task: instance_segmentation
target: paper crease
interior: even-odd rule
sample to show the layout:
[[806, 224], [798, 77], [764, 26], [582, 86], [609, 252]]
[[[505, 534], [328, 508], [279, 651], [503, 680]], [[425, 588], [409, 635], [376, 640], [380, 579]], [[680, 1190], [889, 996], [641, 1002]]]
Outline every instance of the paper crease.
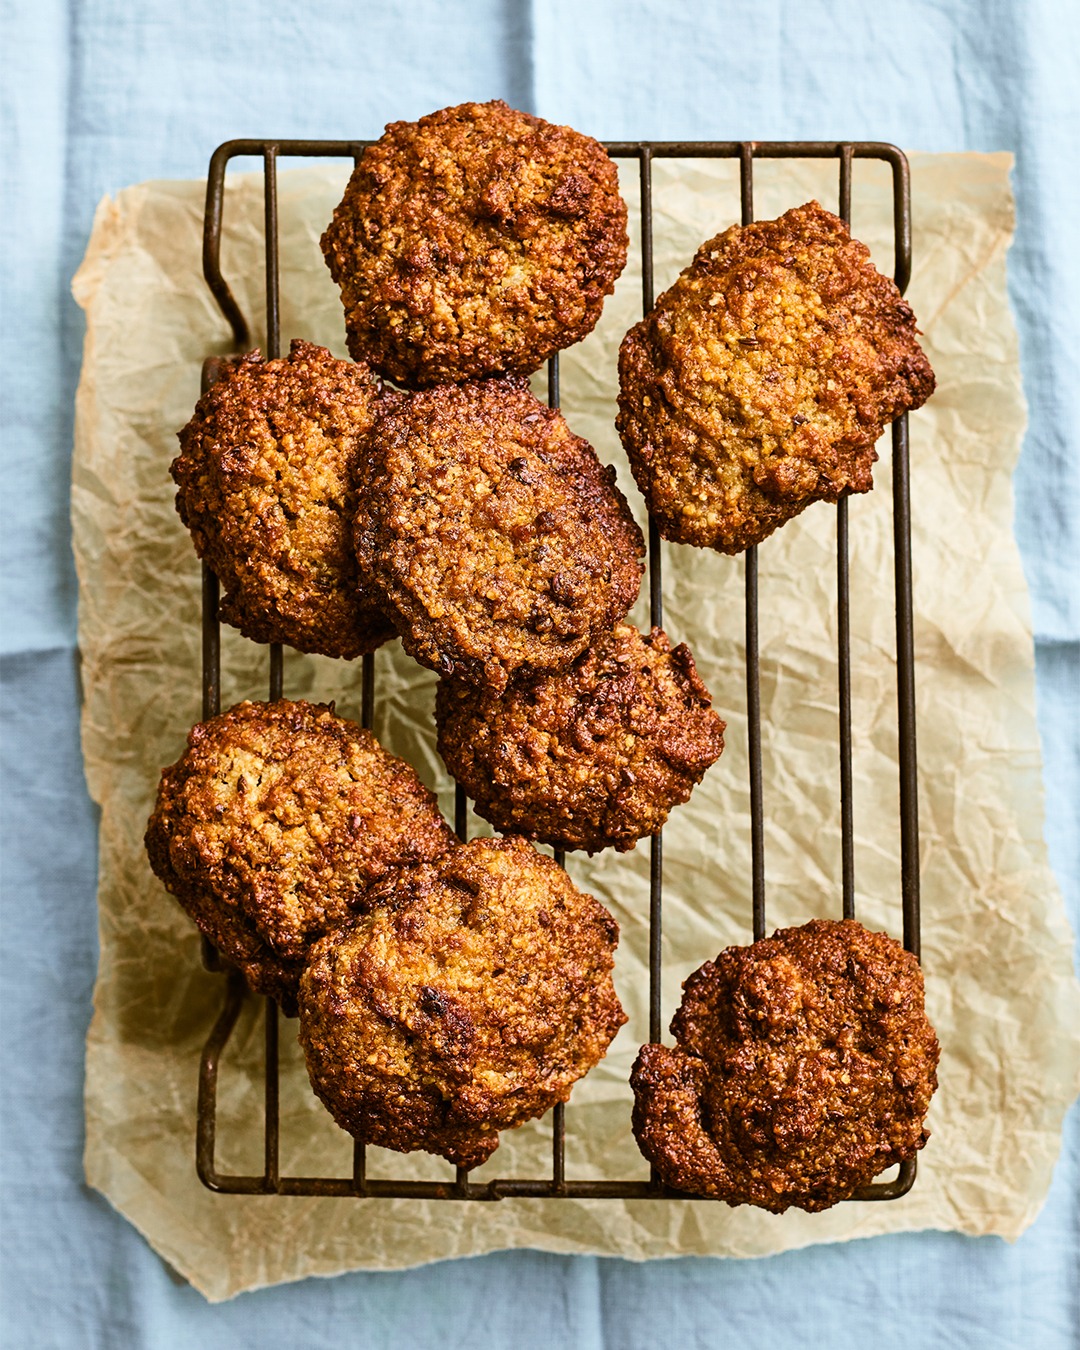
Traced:
[[[824, 1241], [928, 1227], [1016, 1237], [1042, 1205], [1059, 1145], [1061, 1120], [1080, 1080], [1080, 1000], [1062, 902], [1046, 860], [1028, 597], [1012, 532], [1011, 476], [1026, 417], [1003, 264], [1013, 225], [1007, 155], [913, 156], [914, 271], [910, 294], [940, 383], [937, 395], [911, 422], [924, 949], [929, 1009], [943, 1043], [940, 1082], [914, 1192], [898, 1202], [779, 1216], [707, 1203], [519, 1202], [484, 1204], [211, 1196], [193, 1175], [197, 1057], [221, 1003], [221, 979], [200, 969], [195, 930], [150, 874], [140, 842], [161, 766], [175, 759], [199, 710], [199, 568], [174, 508], [167, 467], [197, 395], [201, 358], [228, 350], [228, 333], [200, 275], [202, 183], [143, 183], [102, 202], [74, 291], [88, 322], [77, 410], [72, 502], [85, 693], [83, 740], [89, 789], [101, 806], [101, 959], [87, 1053], [87, 1177], [211, 1300], [272, 1283], [360, 1268], [395, 1268], [514, 1246], [645, 1258], [693, 1253], [753, 1256]], [[761, 647], [770, 927], [840, 912], [831, 508], [817, 505], [761, 548]], [[665, 622], [673, 640], [688, 640], [729, 729], [727, 751], [665, 833], [665, 1020], [677, 1004], [680, 980], [726, 944], [750, 940], [741, 561], [665, 545]], [[889, 437], [882, 438], [875, 492], [850, 503], [858, 904], [867, 926], [900, 929]], [[631, 1019], [607, 1059], [575, 1089], [567, 1114], [570, 1176], [646, 1176], [629, 1130], [628, 1068], [647, 1029], [648, 849], [569, 860], [571, 875], [612, 907], [623, 929], [615, 981]], [[316, 244], [343, 186], [345, 169], [322, 167], [280, 172], [282, 331], [345, 351], [341, 309]], [[642, 508], [613, 429], [615, 352], [640, 303], [640, 274], [630, 265], [595, 334], [562, 360], [563, 407], [571, 425], [611, 461], [639, 516]], [[669, 283], [703, 238], [739, 218], [737, 173], [731, 164], [655, 164], [656, 289]], [[393, 646], [378, 653], [377, 736], [411, 761], [452, 812], [452, 789], [433, 747], [433, 679]], [[218, 1165], [223, 1171], [260, 1168], [259, 1029], [249, 1008], [231, 1041], [221, 1076]], [[350, 1145], [309, 1092], [290, 1024], [283, 1024], [282, 1171], [343, 1174]], [[262, 300], [261, 179], [238, 174], [227, 189], [223, 269], [257, 331]], [[755, 205], [763, 218], [813, 197], [834, 203], [836, 165], [784, 164], [761, 174]], [[359, 716], [359, 666], [286, 653], [288, 693], [335, 700], [342, 714]], [[860, 161], [855, 173], [854, 228], [886, 269], [892, 256], [888, 171]], [[223, 701], [265, 696], [265, 654], [226, 628], [222, 638]], [[550, 1139], [542, 1121], [507, 1135], [484, 1175], [544, 1175]], [[439, 1160], [372, 1153], [377, 1174], [443, 1176]], [[634, 218], [636, 173], [622, 174]]]

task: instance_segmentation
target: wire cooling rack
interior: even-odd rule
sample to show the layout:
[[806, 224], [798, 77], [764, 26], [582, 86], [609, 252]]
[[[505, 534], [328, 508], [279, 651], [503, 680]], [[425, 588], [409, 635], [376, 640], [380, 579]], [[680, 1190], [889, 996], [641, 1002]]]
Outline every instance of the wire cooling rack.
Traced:
[[[698, 1198], [666, 1186], [657, 1178], [597, 1181], [568, 1178], [565, 1167], [566, 1110], [561, 1103], [552, 1109], [552, 1159], [550, 1176], [473, 1182], [461, 1167], [445, 1181], [368, 1178], [366, 1146], [354, 1143], [352, 1175], [345, 1177], [282, 1176], [279, 1165], [279, 1010], [273, 1000], [265, 999], [264, 1168], [260, 1175], [225, 1174], [215, 1167], [218, 1070], [248, 993], [239, 972], [227, 970], [223, 1008], [202, 1051], [198, 1089], [197, 1172], [205, 1187], [221, 1193], [497, 1201], [509, 1197], [684, 1200]], [[889, 144], [856, 142], [655, 142], [607, 143], [612, 158], [637, 162], [639, 173], [643, 313], [654, 306], [652, 168], [655, 159], [732, 159], [739, 163], [742, 224], [753, 221], [754, 164], [758, 160], [835, 160], [838, 165], [838, 214], [849, 224], [855, 160], [882, 160], [892, 171], [895, 281], [903, 293], [911, 271], [910, 184], [906, 157]], [[904, 947], [919, 956], [918, 826], [910, 536], [908, 427], [906, 414], [892, 424], [892, 459], [902, 905]], [[222, 274], [220, 263], [226, 168], [234, 157], [258, 157], [264, 173], [267, 358], [280, 356], [277, 166], [281, 157], [359, 159], [368, 141], [233, 140], [220, 145], [210, 160], [204, 227], [203, 263], [206, 280], [232, 330], [237, 352], [250, 346], [250, 327]], [[755, 940], [766, 936], [766, 904], [758, 630], [758, 559], [756, 546], [745, 551], [745, 630], [752, 871], [752, 920]], [[849, 617], [848, 501], [842, 496], [836, 511], [836, 591], [838, 616], [839, 754], [843, 918], [855, 918]], [[661, 951], [664, 847], [659, 833], [650, 840], [650, 1041], [662, 1040]], [[203, 566], [203, 718], [220, 712], [220, 650], [217, 577]], [[892, 1200], [908, 1193], [916, 1177], [915, 1159], [901, 1164], [895, 1177], [859, 1188], [852, 1200]], [[657, 527], [650, 520], [648, 562], [651, 625], [663, 624], [661, 557]], [[365, 655], [362, 672], [362, 725], [371, 728], [375, 698], [374, 657]], [[282, 648], [269, 646], [269, 698], [283, 698]], [[468, 832], [468, 802], [458, 787], [454, 822], [462, 840]], [[548, 402], [559, 405], [559, 358], [548, 365]], [[211, 969], [223, 970], [218, 954], [204, 941], [204, 960]], [[216, 358], [204, 365], [204, 382], [213, 382]]]

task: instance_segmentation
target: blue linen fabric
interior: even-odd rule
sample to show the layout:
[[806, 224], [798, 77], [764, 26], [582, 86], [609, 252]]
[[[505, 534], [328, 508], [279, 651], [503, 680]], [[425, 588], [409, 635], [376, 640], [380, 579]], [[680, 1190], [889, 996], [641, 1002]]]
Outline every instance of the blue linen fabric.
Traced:
[[78, 670], [67, 486], [82, 320], [67, 291], [100, 196], [143, 178], [202, 175], [212, 147], [230, 136], [372, 137], [389, 118], [410, 117], [463, 99], [497, 97], [604, 138], [864, 138], [926, 150], [1014, 150], [1019, 229], [1008, 266], [1032, 421], [1016, 476], [1016, 529], [1032, 593], [1050, 855], [1076, 926], [1080, 905], [1076, 811], [1080, 793], [1077, 435], [1070, 405], [1080, 384], [1080, 269], [1074, 256], [1080, 185], [1073, 163], [1080, 83], [1080, 19], [1049, 0], [904, 0], [872, 8], [853, 0], [748, 0], [675, 6], [660, 0], [396, 0], [297, 4], [82, 0], [4, 1], [0, 91], [4, 130], [3, 289], [2, 631], [3, 727], [2, 1124], [4, 1347], [315, 1347], [748, 1346], [1074, 1346], [1080, 1336], [1080, 1115], [1074, 1107], [1049, 1201], [1034, 1226], [1014, 1245], [929, 1232], [828, 1246], [752, 1262], [684, 1259], [648, 1265], [514, 1252], [388, 1275], [358, 1274], [259, 1292], [210, 1308], [81, 1180], [83, 1046], [96, 961], [95, 812], [85, 793], [78, 746]]

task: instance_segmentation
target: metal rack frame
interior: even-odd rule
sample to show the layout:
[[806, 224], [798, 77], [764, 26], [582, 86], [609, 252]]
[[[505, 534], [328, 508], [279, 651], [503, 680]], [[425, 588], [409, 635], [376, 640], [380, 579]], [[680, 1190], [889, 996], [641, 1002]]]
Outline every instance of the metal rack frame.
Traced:
[[[473, 1182], [464, 1168], [446, 1182], [368, 1178], [365, 1145], [356, 1142], [350, 1177], [281, 1176], [279, 1166], [278, 1006], [269, 998], [265, 1007], [264, 1171], [258, 1175], [229, 1175], [215, 1166], [217, 1080], [220, 1060], [248, 994], [239, 972], [228, 970], [224, 1005], [201, 1054], [196, 1157], [198, 1177], [210, 1189], [221, 1193], [445, 1199], [493, 1201], [511, 1197], [704, 1200], [663, 1185], [654, 1170], [649, 1180], [584, 1181], [565, 1176], [565, 1107], [553, 1107], [551, 1176]], [[832, 159], [839, 163], [839, 215], [850, 224], [853, 165], [859, 159], [885, 161], [892, 173], [896, 284], [904, 292], [912, 270], [909, 168], [903, 152], [889, 144], [855, 142], [621, 142], [605, 145], [612, 158], [636, 160], [639, 165], [643, 311], [653, 307], [652, 163], [660, 158], [729, 158], [739, 162], [742, 224], [753, 221], [754, 162], [761, 159]], [[906, 414], [892, 424], [892, 457], [903, 939], [906, 949], [919, 956], [919, 881], [908, 430]], [[249, 325], [222, 274], [220, 260], [226, 167], [237, 156], [259, 157], [264, 173], [267, 358], [280, 355], [277, 166], [281, 157], [359, 159], [369, 141], [230, 140], [217, 148], [210, 161], [204, 228], [203, 263], [206, 280], [232, 330], [236, 351], [249, 346]], [[765, 937], [764, 792], [762, 783], [757, 548], [745, 552], [746, 676], [751, 823], [753, 935]], [[843, 918], [855, 917], [847, 499], [837, 502], [837, 562], [839, 737]], [[650, 869], [650, 1041], [661, 1040], [662, 835], [652, 837]], [[203, 717], [220, 712], [218, 582], [212, 571], [203, 566]], [[902, 1164], [895, 1178], [859, 1188], [854, 1200], [894, 1200], [908, 1193], [916, 1176], [915, 1159]], [[663, 623], [661, 560], [657, 527], [649, 520], [650, 624]], [[374, 657], [362, 657], [362, 724], [370, 729], [374, 706]], [[282, 648], [269, 647], [269, 698], [283, 697]], [[555, 355], [548, 366], [548, 403], [559, 405], [559, 358]], [[461, 839], [467, 835], [468, 803], [459, 786], [454, 820]], [[210, 969], [223, 969], [214, 950], [204, 942], [204, 958]], [[212, 382], [216, 357], [204, 365], [204, 382]]]

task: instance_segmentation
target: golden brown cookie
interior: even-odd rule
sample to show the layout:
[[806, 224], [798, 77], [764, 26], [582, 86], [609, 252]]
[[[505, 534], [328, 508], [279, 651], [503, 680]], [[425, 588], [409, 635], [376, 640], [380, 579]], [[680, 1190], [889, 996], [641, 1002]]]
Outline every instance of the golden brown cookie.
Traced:
[[582, 653], [567, 671], [518, 680], [501, 695], [446, 679], [439, 681], [436, 705], [438, 749], [451, 773], [473, 800], [478, 813], [501, 830], [571, 850], [631, 849], [639, 838], [661, 830], [672, 806], [683, 803], [723, 748], [724, 721], [711, 709], [711, 698], [684, 643], [673, 649], [664, 631], [654, 627], [647, 636], [623, 623]]
[[853, 239], [841, 220], [812, 201], [773, 220], [729, 229], [702, 245], [693, 261], [647, 316], [626, 335], [620, 351], [619, 430], [637, 482], [664, 538], [735, 554], [759, 542], [815, 500], [834, 501], [843, 493], [869, 491], [875, 444], [887, 423], [925, 402], [934, 389], [934, 375], [916, 339], [915, 317], [892, 281], [873, 268], [867, 247]]
[[928, 1137], [922, 1125], [937, 1082], [938, 1040], [924, 1012], [923, 976], [916, 959], [886, 934], [869, 932], [854, 921], [817, 921], [744, 947], [731, 947], [690, 976], [671, 1028], [678, 1046], [644, 1045], [630, 1077], [635, 1096], [633, 1129], [642, 1151], [667, 1184], [682, 1190], [781, 1212], [793, 1206], [813, 1213], [841, 1201], [888, 1167], [915, 1156]]
[[552, 355], [591, 332], [627, 258], [626, 212], [613, 162], [596, 140], [493, 101], [447, 108], [413, 122], [390, 123], [381, 139], [364, 151], [321, 242], [327, 263], [342, 292], [350, 352], [405, 388], [416, 388], [503, 373], [530, 375]]
[[401, 399], [375, 425], [368, 453], [359, 465], [358, 488], [362, 506], [357, 522], [356, 544], [361, 572], [369, 577], [410, 656], [441, 673], [501, 690], [515, 672], [565, 669], [587, 646], [624, 617], [640, 590], [644, 542], [610, 467], [601, 466], [589, 444], [571, 432], [561, 415], [535, 400], [523, 379], [509, 377], [457, 386], [448, 384]]
[[220, 617], [257, 642], [282, 642], [303, 651], [348, 658], [373, 650], [394, 634], [376, 603], [362, 597], [350, 532], [356, 508], [353, 480], [356, 462], [384, 393], [370, 368], [335, 359], [328, 350], [297, 339], [287, 358], [264, 362], [257, 350], [238, 362], [224, 363], [222, 377], [200, 398], [192, 419], [179, 434], [181, 452], [170, 468], [178, 487], [176, 507], [191, 533], [198, 556], [208, 563], [223, 584]]
[[386, 752], [369, 732], [334, 714], [331, 707], [283, 700], [272, 704], [246, 702], [192, 729], [181, 760], [163, 772], [145, 841], [153, 871], [224, 956], [244, 972], [253, 988], [291, 1006], [304, 960], [312, 941], [356, 912], [366, 887], [392, 869], [440, 858], [456, 841], [433, 796], [408, 764]]
[[554, 1104], [568, 1100], [572, 1086], [602, 1058], [625, 1017], [610, 979], [619, 928], [598, 900], [577, 890], [560, 867], [519, 839], [478, 839], [457, 847], [436, 863], [398, 874], [368, 891], [365, 916], [316, 945], [300, 986], [300, 1033], [314, 1090], [340, 1125], [361, 1141], [400, 1151], [427, 1150], [469, 1169], [485, 1161], [498, 1145], [498, 1132], [544, 1114]]

